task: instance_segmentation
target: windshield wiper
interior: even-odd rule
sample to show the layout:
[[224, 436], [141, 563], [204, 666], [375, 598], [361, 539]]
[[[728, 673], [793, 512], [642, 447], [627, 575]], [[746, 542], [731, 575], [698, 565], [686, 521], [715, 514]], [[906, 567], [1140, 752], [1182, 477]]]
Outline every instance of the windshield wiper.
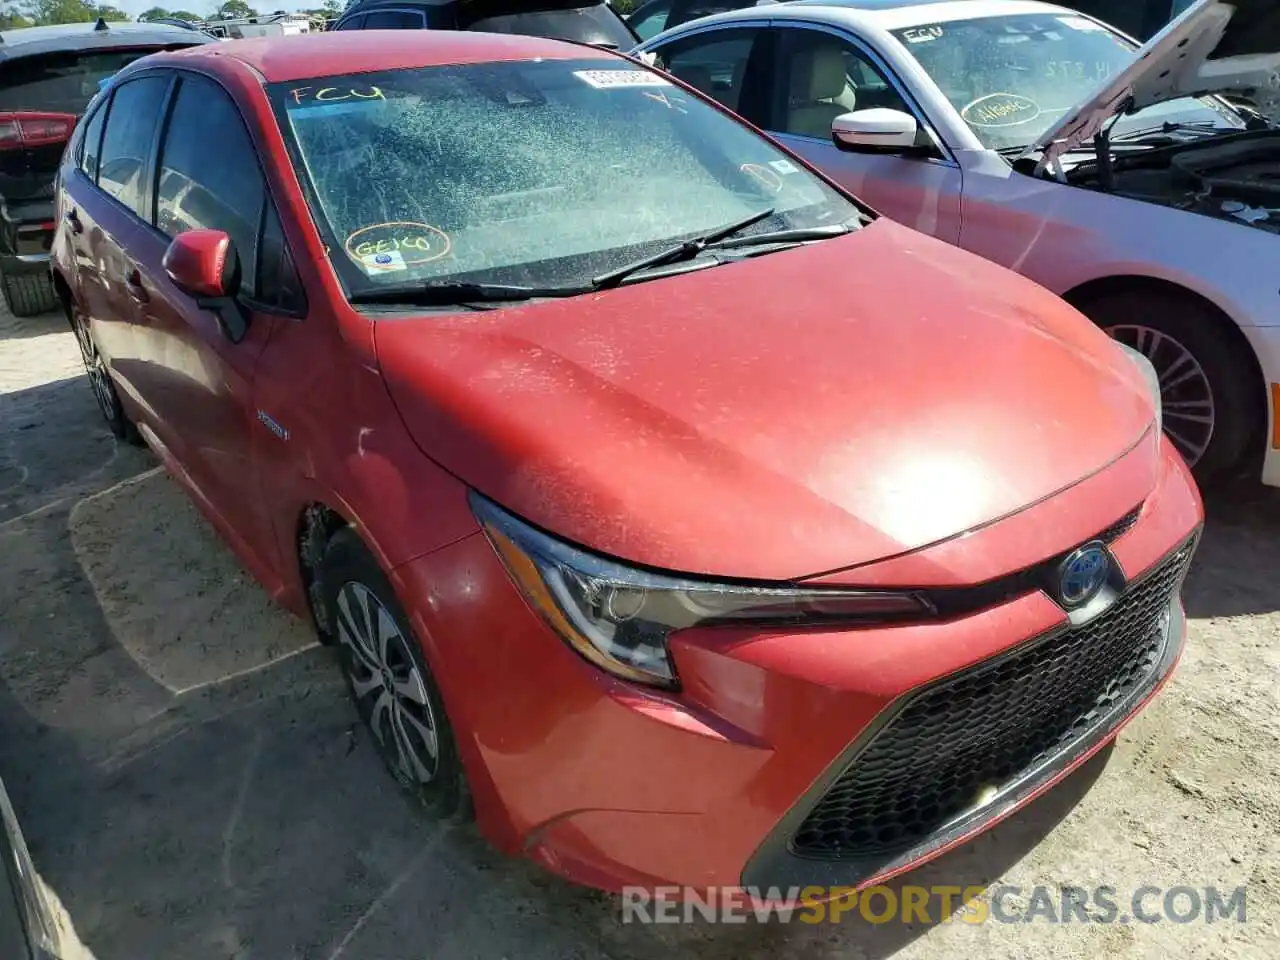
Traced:
[[446, 281], [381, 287], [352, 294], [349, 299], [352, 304], [409, 304], [417, 306], [446, 306], [480, 302], [517, 302], [540, 298], [575, 296], [590, 291], [587, 286], [539, 287], [483, 283]]
[[759, 233], [737, 238], [726, 239], [707, 244], [705, 249], [721, 250], [778, 243], [799, 243], [836, 237], [851, 232], [854, 228], [846, 222], [805, 228], [797, 228]]
[[1184, 132], [1208, 135], [1216, 133], [1237, 132], [1234, 128], [1220, 127], [1212, 120], [1187, 122], [1165, 122], [1159, 126], [1141, 129], [1111, 136], [1110, 143], [1132, 143], [1154, 138], [1167, 139], [1171, 134]]
[[590, 285], [594, 289], [602, 289], [617, 285], [631, 275], [642, 270], [692, 259], [710, 246], [773, 215], [776, 208], [770, 207], [704, 235], [691, 239], [593, 278]]

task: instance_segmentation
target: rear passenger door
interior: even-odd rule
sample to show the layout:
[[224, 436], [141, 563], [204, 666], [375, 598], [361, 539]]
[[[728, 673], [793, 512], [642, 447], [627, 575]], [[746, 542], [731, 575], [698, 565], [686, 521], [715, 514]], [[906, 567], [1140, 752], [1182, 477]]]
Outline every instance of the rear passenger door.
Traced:
[[137, 314], [136, 286], [130, 284], [131, 266], [126, 252], [140, 232], [142, 213], [149, 197], [147, 171], [170, 79], [160, 75], [145, 75], [120, 84], [90, 120], [85, 137], [81, 174], [66, 185], [67, 197], [62, 213], [70, 228], [77, 266], [77, 292], [98, 346], [114, 372], [118, 384], [134, 403], [140, 402], [139, 384], [143, 377], [142, 358], [143, 346], [135, 325]]
[[[147, 398], [157, 414], [153, 429], [186, 473], [186, 480], [247, 562], [275, 570], [274, 541], [260, 495], [254, 442], [281, 443], [259, 420], [253, 383], [258, 362], [276, 324], [293, 322], [286, 317], [299, 311], [300, 295], [253, 139], [237, 105], [220, 84], [207, 77], [183, 71], [176, 79], [176, 89], [159, 138], [151, 222], [141, 229], [130, 251], [142, 291], [141, 326], [146, 332]], [[215, 229], [229, 234], [240, 262], [242, 284], [238, 299], [250, 316], [246, 336], [235, 343], [224, 333], [218, 314], [200, 306], [169, 279], [162, 262], [172, 238], [190, 229]]]

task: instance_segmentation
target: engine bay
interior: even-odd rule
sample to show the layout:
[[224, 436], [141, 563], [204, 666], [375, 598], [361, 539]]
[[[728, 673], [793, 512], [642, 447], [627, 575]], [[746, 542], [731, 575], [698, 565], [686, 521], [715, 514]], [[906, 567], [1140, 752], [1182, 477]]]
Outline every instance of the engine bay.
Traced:
[[1067, 172], [1068, 183], [1251, 226], [1280, 234], [1280, 130], [1267, 130], [1130, 152], [1114, 153], [1109, 174], [1096, 160], [1081, 164]]

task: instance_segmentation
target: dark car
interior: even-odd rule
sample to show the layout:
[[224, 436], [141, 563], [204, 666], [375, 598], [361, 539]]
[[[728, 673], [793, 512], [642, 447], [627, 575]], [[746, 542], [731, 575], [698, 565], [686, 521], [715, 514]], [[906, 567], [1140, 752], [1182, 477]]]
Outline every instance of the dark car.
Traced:
[[574, 41], [625, 51], [630, 49], [640, 40], [623, 19], [608, 3], [589, 0], [535, 0], [521, 3], [514, 0], [357, 0], [331, 29], [338, 30], [415, 29], [470, 30], [483, 32], [527, 35]]
[[57, 302], [48, 272], [48, 253], [53, 233], [54, 178], [67, 140], [102, 81], [129, 63], [150, 53], [212, 42], [212, 38], [198, 31], [153, 23], [108, 23], [98, 22], [27, 28], [0, 32], [0, 284], [6, 304], [15, 315], [26, 316], [52, 309]]
[[756, 5], [756, 0], [648, 0], [639, 5], [626, 18], [628, 25], [643, 41], [663, 31], [692, 20], [728, 11]]

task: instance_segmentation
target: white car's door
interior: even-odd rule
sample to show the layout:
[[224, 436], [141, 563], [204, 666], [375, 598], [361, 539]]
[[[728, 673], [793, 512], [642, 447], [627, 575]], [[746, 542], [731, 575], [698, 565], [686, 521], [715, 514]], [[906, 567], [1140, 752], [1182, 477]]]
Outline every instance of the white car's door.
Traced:
[[930, 130], [923, 115], [903, 92], [901, 85], [874, 53], [851, 35], [814, 24], [776, 22], [769, 28], [773, 38], [772, 98], [769, 131], [789, 147], [881, 213], [905, 225], [953, 243], [960, 242], [962, 170], [940, 146], [934, 155], [855, 151], [835, 147], [830, 124], [839, 115], [861, 109], [888, 108], [912, 114], [922, 130]]
[[671, 39], [643, 48], [657, 55], [657, 64], [771, 134], [885, 216], [955, 244], [960, 240], [961, 170], [941, 148], [935, 157], [837, 150], [831, 137], [831, 121], [839, 115], [861, 107], [890, 107], [910, 112], [924, 130], [929, 128], [920, 110], [907, 98], [878, 57], [851, 35], [815, 23], [735, 20], [679, 33]]

